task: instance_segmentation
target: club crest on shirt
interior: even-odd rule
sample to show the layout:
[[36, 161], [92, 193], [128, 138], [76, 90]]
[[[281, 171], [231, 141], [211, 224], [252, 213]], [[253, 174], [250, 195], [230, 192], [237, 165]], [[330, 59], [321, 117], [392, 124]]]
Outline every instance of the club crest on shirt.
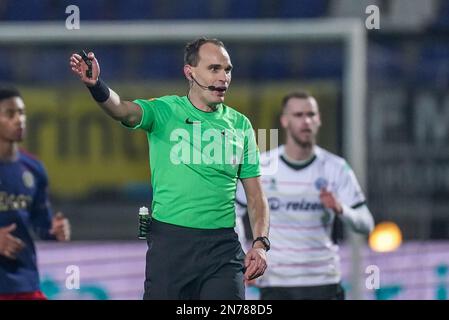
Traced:
[[327, 179], [323, 178], [324, 177], [319, 177], [315, 182], [315, 186], [317, 190], [322, 190], [320, 189], [326, 188], [328, 187], [328, 183]]
[[23, 182], [26, 187], [31, 189], [32, 188], [33, 188], [35, 184], [35, 180], [34, 177], [30, 171], [24, 171], [22, 177]]

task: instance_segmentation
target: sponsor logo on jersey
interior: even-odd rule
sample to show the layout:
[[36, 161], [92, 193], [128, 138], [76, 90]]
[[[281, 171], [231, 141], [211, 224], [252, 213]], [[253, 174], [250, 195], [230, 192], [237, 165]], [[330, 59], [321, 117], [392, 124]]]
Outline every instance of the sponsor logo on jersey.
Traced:
[[303, 199], [296, 201], [283, 201], [277, 197], [269, 197], [268, 202], [271, 210], [282, 210], [289, 211], [287, 210], [298, 211], [323, 211], [324, 207], [321, 202], [316, 202], [308, 201]]
[[0, 192], [0, 212], [4, 211], [17, 210], [26, 209], [32, 202], [32, 197], [30, 196], [21, 194], [17, 195], [9, 194], [5, 192]]

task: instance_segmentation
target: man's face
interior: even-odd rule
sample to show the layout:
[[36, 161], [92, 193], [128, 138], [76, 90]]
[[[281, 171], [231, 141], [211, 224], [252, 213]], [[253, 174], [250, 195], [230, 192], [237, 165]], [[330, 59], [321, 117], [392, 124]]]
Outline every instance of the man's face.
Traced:
[[22, 98], [18, 97], [12, 97], [0, 101], [0, 141], [5, 142], [20, 142], [23, 140], [25, 132], [25, 124], [26, 119], [25, 112], [25, 106]]
[[225, 91], [211, 91], [207, 89], [203, 89], [193, 83], [192, 93], [197, 95], [206, 105], [215, 105], [224, 102], [224, 97], [231, 81], [231, 75], [232, 65], [229, 55], [225, 49], [212, 43], [204, 43], [199, 50], [199, 61], [197, 67], [190, 66], [186, 66], [188, 70], [186, 74], [188, 78], [190, 73], [201, 85], [208, 86], [214, 86], [222, 89]]
[[290, 98], [284, 108], [284, 112], [281, 117], [281, 122], [282, 126], [286, 131], [288, 136], [289, 136], [299, 145], [304, 147], [313, 146], [315, 143], [317, 134], [321, 125], [320, 115], [317, 103], [314, 98], [302, 99], [304, 98]]

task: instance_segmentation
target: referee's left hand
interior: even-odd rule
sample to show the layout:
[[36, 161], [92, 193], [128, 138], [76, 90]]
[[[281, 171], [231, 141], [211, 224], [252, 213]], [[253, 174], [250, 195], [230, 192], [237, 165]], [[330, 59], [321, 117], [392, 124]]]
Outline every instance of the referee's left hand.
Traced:
[[245, 284], [248, 284], [252, 280], [257, 278], [263, 275], [267, 267], [267, 262], [266, 253], [265, 249], [261, 248], [262, 247], [257, 247], [257, 244], [247, 252], [245, 260], [245, 265], [246, 271], [244, 277]]

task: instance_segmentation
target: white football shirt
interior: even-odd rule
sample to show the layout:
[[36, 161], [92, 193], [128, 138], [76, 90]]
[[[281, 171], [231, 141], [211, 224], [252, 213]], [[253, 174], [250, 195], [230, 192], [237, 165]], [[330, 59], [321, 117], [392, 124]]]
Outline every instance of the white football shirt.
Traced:
[[[295, 165], [288, 162], [284, 155], [284, 145], [260, 155], [261, 178], [264, 191], [269, 203], [270, 213], [270, 234], [271, 250], [267, 252], [268, 268], [258, 282], [258, 286], [262, 287], [279, 286], [308, 286], [338, 283], [341, 278], [340, 264], [337, 245], [332, 241], [331, 236], [335, 213], [331, 210], [324, 209], [319, 197], [321, 188], [325, 188], [333, 193], [341, 203], [353, 208], [365, 205], [365, 197], [353, 172], [345, 160], [315, 145], [313, 159], [301, 165]], [[246, 200], [243, 186], [239, 183], [236, 196], [236, 202], [237, 214], [241, 216], [245, 210]], [[278, 170], [273, 170], [274, 163]]]

